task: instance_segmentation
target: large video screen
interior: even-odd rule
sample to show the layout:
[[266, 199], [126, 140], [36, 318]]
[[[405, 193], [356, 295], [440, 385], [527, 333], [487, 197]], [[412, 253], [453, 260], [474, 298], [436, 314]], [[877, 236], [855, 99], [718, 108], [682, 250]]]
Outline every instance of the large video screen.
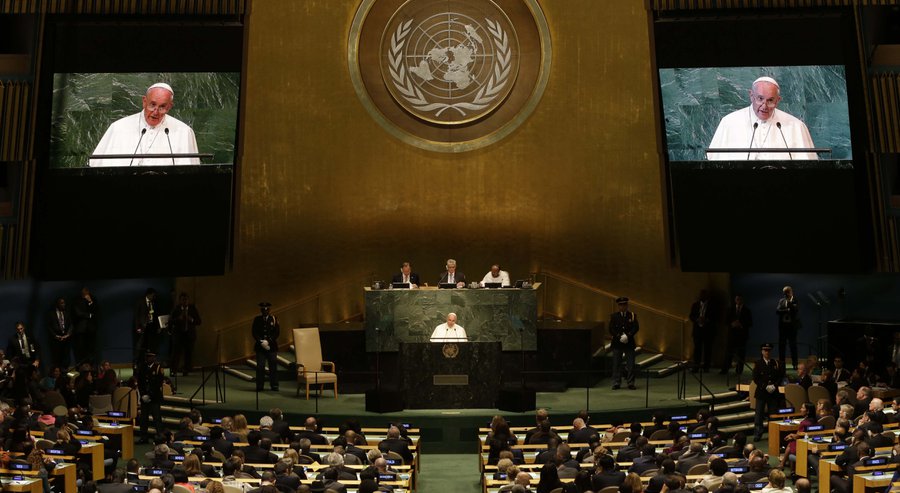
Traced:
[[[806, 66], [659, 68], [660, 89], [666, 144], [670, 161], [734, 160], [852, 160], [851, 130], [845, 69], [843, 65], [810, 65]], [[707, 152], [707, 149], [745, 149], [746, 152]], [[822, 149], [817, 152], [791, 152], [790, 149]]]
[[[53, 80], [53, 89], [49, 163], [52, 168], [221, 164], [233, 165], [234, 159], [240, 84], [239, 73], [56, 73]], [[202, 154], [210, 156], [198, 157], [145, 157], [146, 155]], [[116, 159], [109, 155], [131, 155]]]

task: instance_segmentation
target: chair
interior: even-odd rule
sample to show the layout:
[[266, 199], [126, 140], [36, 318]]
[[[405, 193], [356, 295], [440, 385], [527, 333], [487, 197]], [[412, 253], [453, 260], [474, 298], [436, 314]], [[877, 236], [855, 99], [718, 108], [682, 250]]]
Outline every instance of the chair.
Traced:
[[[334, 398], [338, 398], [337, 377], [334, 363], [329, 361], [323, 361], [322, 356], [321, 345], [318, 328], [294, 328], [293, 334], [295, 353], [297, 365], [297, 396], [300, 391], [300, 385], [305, 383], [306, 389], [306, 399], [309, 400], [309, 391], [310, 385], [319, 385], [319, 391], [323, 390], [324, 384], [333, 384]], [[326, 367], [330, 367], [330, 371], [323, 371]]]
[[44, 451], [48, 449], [53, 447], [55, 444], [53, 441], [42, 438], [38, 438], [35, 443], [35, 446], [39, 449]]
[[46, 411], [52, 411], [56, 406], [61, 406], [68, 409], [65, 399], [58, 391], [54, 390], [49, 390], [44, 393], [43, 406]]
[[133, 419], [137, 418], [138, 400], [138, 392], [130, 387], [125, 386], [123, 387], [118, 387], [113, 391], [112, 398], [113, 407], [116, 411], [125, 412], [127, 417]]
[[835, 429], [836, 423], [836, 418], [832, 415], [827, 415], [820, 418], [816, 424], [823, 425], [825, 430]]
[[650, 435], [649, 439], [650, 441], [663, 440], [670, 440], [673, 438], [669, 430], [665, 429], [661, 429], [654, 432]]
[[113, 410], [112, 401], [112, 394], [103, 394], [99, 395], [89, 395], [89, 407], [93, 415], [101, 415], [105, 414], [109, 411]]
[[796, 411], [800, 410], [802, 405], [808, 401], [807, 390], [798, 384], [789, 384], [785, 386], [785, 399]]
[[360, 458], [355, 455], [350, 453], [347, 453], [343, 455], [344, 463], [346, 465], [359, 465], [362, 463], [361, 462]]
[[396, 452], [392, 451], [387, 451], [384, 458], [397, 460], [400, 465], [405, 465], [405, 462], [402, 456]]
[[162, 388], [163, 392], [163, 396], [170, 396], [174, 395], [174, 392], [172, 387], [171, 384], [167, 383], [163, 383]]
[[757, 386], [755, 382], [751, 381], [749, 385], [749, 400], [751, 409], [756, 410], [756, 399], [755, 394]]
[[809, 402], [816, 403], [822, 399], [829, 400], [827, 401], [832, 402], [830, 394], [827, 389], [821, 386], [817, 385], [812, 385], [807, 390], [808, 394]]
[[732, 447], [725, 445], [726, 446], [721, 446], [708, 453], [713, 454], [714, 454], [722, 456], [726, 453], [730, 451]]
[[656, 475], [660, 469], [656, 468], [651, 468], [653, 469], [648, 469], [641, 473], [640, 476], [643, 477], [652, 477]]
[[191, 493], [191, 490], [184, 486], [178, 484], [174, 484], [172, 487], [172, 493]]
[[210, 456], [217, 460], [218, 461], [223, 463], [227, 460], [223, 453], [213, 448], [213, 449], [210, 450]]
[[603, 488], [596, 493], [618, 493], [620, 487], [616, 486], [608, 486]]
[[687, 473], [687, 476], [708, 474], [709, 470], [709, 464], [703, 463], [699, 464], [696, 464], [690, 467]]
[[562, 487], [558, 487], [550, 491], [549, 493], [563, 493], [563, 491], [564, 491]]
[[622, 431], [615, 433], [612, 439], [612, 442], [626, 442], [630, 439], [631, 435], [631, 430], [625, 430], [627, 431]]
[[236, 486], [223, 484], [223, 489], [224, 493], [244, 493], [242, 489], [241, 488]]

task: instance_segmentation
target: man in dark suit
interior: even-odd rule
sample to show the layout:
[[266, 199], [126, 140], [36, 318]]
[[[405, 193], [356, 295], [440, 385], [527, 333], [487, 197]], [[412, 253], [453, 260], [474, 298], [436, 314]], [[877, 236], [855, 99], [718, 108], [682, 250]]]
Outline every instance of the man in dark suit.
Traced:
[[296, 433], [295, 439], [307, 438], [313, 445], [328, 445], [328, 439], [324, 436], [318, 433], [318, 427], [316, 419], [310, 416], [311, 417], [306, 418], [304, 425], [304, 429]]
[[713, 301], [710, 299], [708, 291], [704, 289], [700, 291], [699, 299], [692, 304], [689, 317], [693, 324], [692, 337], [694, 345], [694, 353], [693, 357], [695, 365], [694, 372], [697, 372], [701, 368], [705, 371], [709, 370], [711, 364], [712, 352], [712, 346], [716, 331], [716, 324], [718, 320], [718, 316]]
[[136, 302], [133, 313], [133, 330], [132, 334], [133, 350], [133, 359], [136, 366], [144, 361], [143, 354], [148, 351], [155, 353], [158, 339], [159, 325], [156, 303], [157, 292], [152, 288], [148, 288], [143, 296]]
[[600, 491], [604, 488], [610, 486], [621, 486], [625, 479], [625, 473], [621, 471], [616, 471], [616, 466], [613, 457], [609, 455], [603, 455], [597, 460], [598, 472], [591, 479], [593, 491]]
[[51, 363], [52, 367], [59, 367], [64, 371], [68, 368], [70, 360], [69, 356], [71, 348], [71, 338], [73, 331], [73, 321], [64, 298], [58, 298], [48, 317], [48, 339], [50, 343], [51, 357]]
[[636, 315], [628, 310], [629, 299], [625, 297], [620, 297], [616, 299], [618, 310], [611, 315], [609, 326], [613, 364], [613, 390], [618, 390], [621, 385], [621, 370], [623, 355], [625, 360], [626, 373], [625, 377], [629, 389], [635, 390], [635, 335], [639, 330], [639, 325]]
[[439, 284], [455, 284], [459, 287], [464, 287], [466, 280], [465, 275], [461, 272], [457, 271], [457, 262], [453, 259], [448, 259], [446, 265], [446, 271], [440, 276]]
[[755, 430], [754, 443], [760, 440], [764, 431], [763, 424], [764, 417], [775, 412], [782, 401], [782, 395], [779, 391], [779, 385], [782, 380], [784, 373], [783, 365], [777, 360], [771, 357], [772, 344], [764, 342], [761, 346], [761, 358], [755, 362], [753, 372], [753, 380], [756, 384], [755, 395], [756, 400], [755, 419]]
[[399, 273], [393, 276], [392, 283], [406, 283], [410, 284], [410, 288], [416, 289], [420, 283], [420, 279], [418, 274], [411, 271], [411, 266], [410, 262], [403, 262]]
[[89, 363], [93, 366], [99, 363], [98, 352], [96, 348], [98, 321], [98, 306], [94, 297], [88, 287], [82, 287], [79, 298], [74, 305], [74, 317], [73, 348], [76, 364]]
[[[297, 441], [291, 443], [291, 448], [294, 448], [300, 456], [300, 463], [305, 464], [315, 462], [322, 463], [322, 459], [320, 455], [311, 450], [311, 441], [307, 438], [301, 438]], [[309, 458], [308, 460], [304, 458], [304, 456]]]
[[395, 426], [391, 426], [387, 433], [387, 437], [378, 444], [378, 448], [381, 452], [386, 454], [389, 451], [399, 454], [403, 459], [405, 464], [411, 464], [413, 460], [412, 452], [409, 449], [408, 443], [405, 439], [401, 438], [399, 428]]
[[703, 449], [704, 444], [700, 442], [694, 442], [690, 444], [688, 451], [681, 455], [677, 463], [676, 470], [682, 474], [686, 475], [692, 466], [699, 464], [706, 464], [709, 460], [709, 456]]
[[784, 297], [777, 303], [776, 313], [778, 317], [779, 347], [779, 359], [784, 366], [785, 360], [786, 347], [789, 343], [791, 347], [791, 354], [794, 370], [798, 365], [797, 334], [800, 326], [799, 311], [799, 305], [790, 286], [784, 286], [783, 291]]
[[248, 433], [248, 446], [244, 447], [243, 450], [245, 457], [245, 463], [258, 464], [272, 464], [276, 463], [278, 459], [276, 455], [260, 446], [260, 444], [262, 437], [258, 430], [253, 430]]
[[270, 313], [271, 303], [262, 302], [258, 305], [262, 314], [255, 317], [252, 324], [252, 335], [255, 341], [254, 347], [256, 354], [256, 391], [262, 391], [265, 378], [266, 366], [268, 367], [270, 386], [273, 391], [279, 391], [277, 358], [278, 344], [278, 338], [280, 334], [280, 326], [275, 316]]
[[210, 431], [210, 438], [209, 442], [215, 450], [221, 453], [224, 457], [229, 458], [234, 450], [234, 444], [225, 438], [224, 433], [224, 429], [220, 426], [213, 426]]
[[266, 438], [275, 443], [282, 443], [281, 435], [273, 430], [272, 426], [274, 422], [271, 416], [263, 416], [260, 420], [260, 424], [259, 431], [262, 438]]
[[567, 443], [572, 444], [586, 444], [591, 442], [593, 437], [600, 436], [597, 430], [587, 425], [583, 418], [575, 418], [573, 421], [573, 426], [572, 430], [567, 437]]
[[16, 332], [8, 339], [6, 350], [6, 357], [12, 362], [18, 362], [20, 365], [25, 364], [29, 364], [39, 358], [39, 347], [36, 341], [32, 335], [26, 331], [24, 323], [19, 321], [15, 325]]
[[109, 482], [105, 482], [97, 483], [97, 492], [102, 493], [131, 493], [133, 490], [133, 485], [125, 484], [126, 473], [124, 469], [118, 468], [112, 472], [111, 481]]
[[281, 438], [281, 443], [289, 443], [291, 436], [291, 432], [289, 423], [284, 418], [282, 410], [276, 407], [269, 410], [269, 416], [273, 419], [272, 427], [272, 431], [278, 434]]
[[737, 360], [735, 370], [737, 375], [741, 375], [744, 369], [747, 342], [750, 328], [753, 324], [752, 314], [750, 309], [744, 305], [743, 298], [741, 295], [736, 295], [734, 299], [734, 303], [728, 310], [726, 317], [726, 324], [728, 332], [728, 337], [725, 355], [720, 374], [727, 374], [730, 368], [733, 359]]
[[169, 326], [172, 336], [172, 356], [170, 362], [170, 367], [173, 372], [177, 372], [178, 367], [181, 366], [183, 375], [187, 376], [192, 368], [192, 357], [197, 335], [197, 328], [201, 323], [201, 319], [195, 304], [191, 303], [187, 294], [183, 292], [179, 296], [179, 303], [171, 310]]
[[802, 362], [796, 365], [798, 374], [796, 379], [794, 383], [796, 383], [802, 387], [807, 391], [812, 385], [812, 380], [808, 370], [805, 363]]
[[633, 459], [632, 465], [628, 470], [628, 472], [633, 472], [641, 476], [647, 470], [658, 468], [657, 459], [654, 445], [648, 442], [642, 447], [640, 456]]

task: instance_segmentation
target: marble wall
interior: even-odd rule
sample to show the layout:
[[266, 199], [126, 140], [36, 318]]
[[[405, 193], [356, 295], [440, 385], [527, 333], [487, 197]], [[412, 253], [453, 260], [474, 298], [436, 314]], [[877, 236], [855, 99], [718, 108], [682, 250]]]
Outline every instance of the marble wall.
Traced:
[[240, 82], [238, 73], [80, 73], [76, 74], [54, 74], [50, 166], [58, 168], [83, 167], [109, 125], [119, 119], [140, 111], [142, 106], [141, 98], [149, 86], [160, 81], [170, 84], [175, 91], [174, 107], [169, 114], [194, 128], [200, 153], [214, 153], [214, 158], [203, 160], [204, 164], [219, 163], [234, 163], [234, 155]]
[[771, 76], [779, 82], [782, 99], [778, 108], [799, 118], [805, 122], [817, 147], [829, 147], [833, 149], [832, 155], [819, 155], [824, 159], [852, 159], [848, 102], [844, 66], [799, 66], [793, 67], [690, 68], [660, 69], [659, 74], [669, 161], [705, 160], [704, 150], [709, 145], [720, 119], [729, 113], [749, 105], [749, 92], [751, 82], [761, 76]]

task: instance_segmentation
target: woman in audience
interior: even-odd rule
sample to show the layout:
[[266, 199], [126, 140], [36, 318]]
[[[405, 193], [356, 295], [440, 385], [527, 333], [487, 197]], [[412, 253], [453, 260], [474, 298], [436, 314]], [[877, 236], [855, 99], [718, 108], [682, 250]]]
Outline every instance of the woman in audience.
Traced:
[[248, 427], [248, 423], [246, 417], [242, 414], [236, 414], [233, 419], [233, 429], [231, 430], [233, 434], [237, 435], [239, 442], [247, 442], [247, 436], [250, 431]]
[[619, 491], [622, 493], [643, 493], [643, 485], [640, 476], [633, 472], [627, 474], [621, 486]]
[[182, 464], [183, 469], [187, 476], [192, 477], [203, 477], [207, 476], [203, 473], [199, 456], [191, 454], [186, 456]]
[[112, 394], [115, 389], [119, 384], [116, 372], [109, 361], [104, 361], [101, 365], [96, 381], [96, 387], [97, 393], [101, 395], [106, 394]]
[[42, 479], [43, 489], [44, 493], [51, 493], [48, 470], [56, 467], [56, 464], [50, 460], [50, 458], [44, 456], [43, 450], [32, 446], [27, 456], [27, 461], [31, 466], [32, 471], [38, 471], [38, 475]]
[[56, 380], [62, 373], [60, 367], [54, 367], [47, 376], [40, 381], [40, 385], [43, 391], [51, 390], [55, 389], [56, 384]]
[[174, 480], [174, 484], [179, 485], [193, 492], [195, 491], [194, 485], [190, 482], [188, 473], [183, 466], [176, 466], [171, 470], [171, 474]]
[[563, 487], [563, 483], [559, 480], [557, 466], [552, 463], [548, 463], [543, 466], [540, 471], [540, 478], [536, 490], [537, 493], [548, 493], [557, 488]]
[[57, 431], [57, 440], [52, 448], [64, 450], [65, 455], [76, 455], [81, 449], [81, 442], [77, 440], [72, 440], [71, 436], [67, 429], [63, 428]]
[[820, 419], [826, 416], [833, 416], [833, 411], [831, 401], [827, 399], [822, 398], [817, 401], [816, 406], [816, 420]]
[[206, 493], [225, 493], [224, 487], [221, 482], [217, 481], [209, 481], [207, 484], [205, 489]]
[[493, 439], [505, 440], [511, 445], [516, 445], [518, 441], [517, 437], [511, 432], [508, 422], [501, 416], [498, 415], [493, 418], [491, 425], [491, 429], [486, 438], [486, 443]]
[[816, 413], [816, 408], [811, 402], [807, 402], [802, 405], [802, 410], [804, 414], [804, 418], [799, 424], [797, 432], [789, 434], [784, 439], [787, 443], [786, 449], [780, 460], [779, 469], [783, 469], [788, 462], [793, 463], [796, 459], [796, 441], [803, 437], [807, 428], [816, 424], [817, 420]]
[[79, 374], [75, 381], [75, 389], [76, 401], [79, 406], [84, 409], [88, 409], [90, 406], [90, 395], [94, 394], [95, 392], [94, 380], [92, 371], [88, 370]]

